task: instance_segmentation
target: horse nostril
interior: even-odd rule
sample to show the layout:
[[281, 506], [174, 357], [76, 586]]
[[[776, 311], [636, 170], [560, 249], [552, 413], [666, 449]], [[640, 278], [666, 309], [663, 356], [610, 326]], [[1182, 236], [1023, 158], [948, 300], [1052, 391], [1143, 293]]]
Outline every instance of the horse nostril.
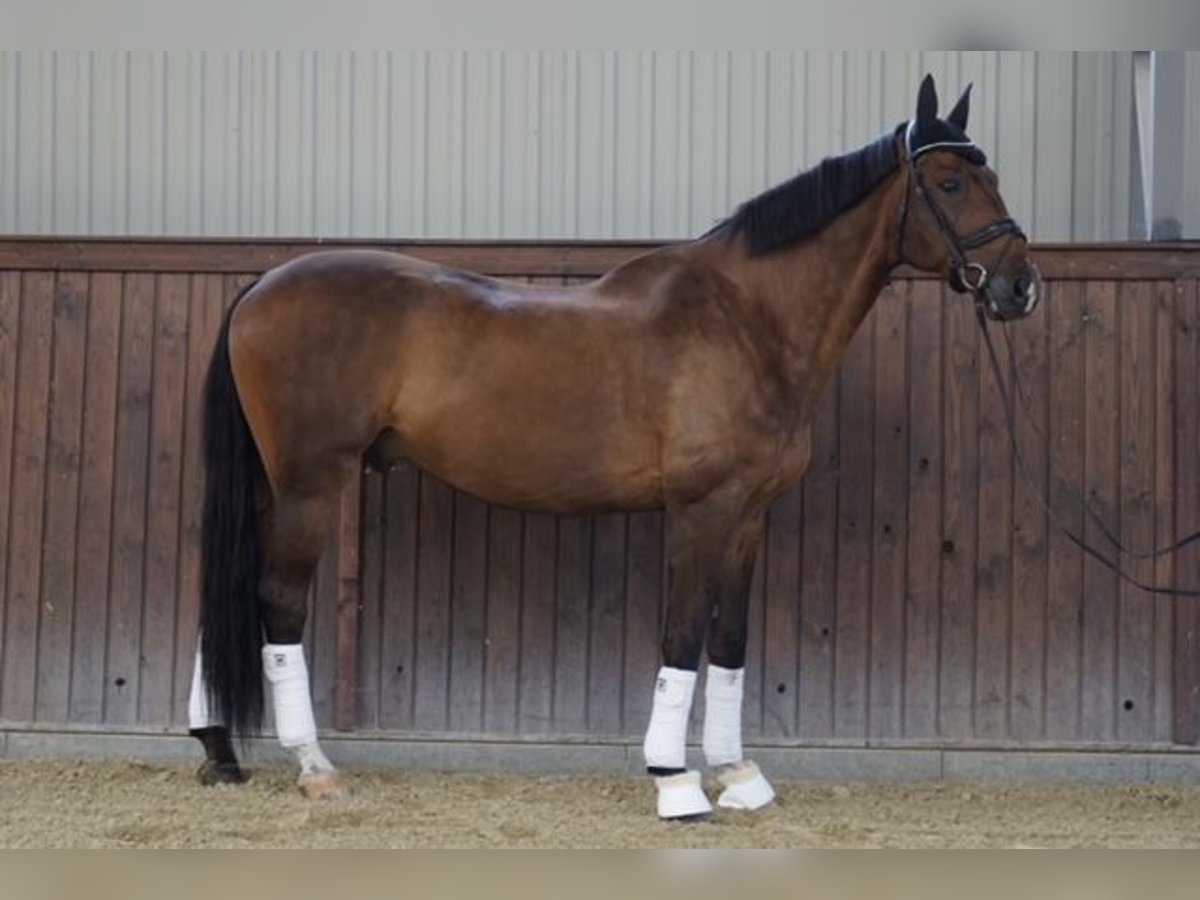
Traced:
[[1022, 312], [1025, 316], [1031, 313], [1037, 304], [1039, 297], [1038, 282], [1035, 273], [1026, 273], [1016, 277], [1013, 282], [1013, 294], [1022, 307]]

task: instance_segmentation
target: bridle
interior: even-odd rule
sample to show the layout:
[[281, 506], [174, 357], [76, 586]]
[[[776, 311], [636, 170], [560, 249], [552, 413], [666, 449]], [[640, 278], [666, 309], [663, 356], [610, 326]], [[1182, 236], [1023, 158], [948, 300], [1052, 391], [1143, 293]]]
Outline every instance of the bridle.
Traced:
[[[1006, 216], [964, 236], [960, 236], [952, 223], [925, 186], [923, 178], [917, 167], [918, 154], [908, 156], [907, 179], [901, 215], [899, 246], [903, 258], [910, 196], [915, 192], [931, 213], [943, 241], [949, 250], [954, 264], [954, 272], [963, 288], [971, 293], [979, 304], [985, 304], [995, 313], [999, 313], [995, 302], [984, 293], [992, 274], [984, 264], [967, 259], [967, 253], [1007, 235], [1025, 240], [1025, 234], [1015, 220]], [[1002, 262], [1008, 250], [1007, 246], [997, 262]]]

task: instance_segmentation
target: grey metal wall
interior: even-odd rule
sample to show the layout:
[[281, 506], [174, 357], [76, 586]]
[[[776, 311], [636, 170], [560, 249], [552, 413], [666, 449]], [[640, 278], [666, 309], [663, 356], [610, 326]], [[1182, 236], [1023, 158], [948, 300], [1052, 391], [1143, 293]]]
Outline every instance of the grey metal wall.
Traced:
[[1184, 183], [1185, 197], [1183, 225], [1183, 234], [1188, 237], [1200, 237], [1200, 52], [1188, 52], [1186, 70], [1185, 133], [1184, 158]]
[[[948, 96], [970, 80], [976, 84], [972, 132], [990, 152], [1014, 211], [1039, 240], [1124, 238], [1130, 219], [1132, 63], [1128, 52], [563, 51], [231, 53], [0, 52], [0, 233], [530, 238], [684, 237], [701, 231], [747, 197], [830, 154], [857, 147], [908, 116], [921, 74], [933, 71]], [[1199, 127], [1192, 115], [1193, 157], [1200, 152]]]

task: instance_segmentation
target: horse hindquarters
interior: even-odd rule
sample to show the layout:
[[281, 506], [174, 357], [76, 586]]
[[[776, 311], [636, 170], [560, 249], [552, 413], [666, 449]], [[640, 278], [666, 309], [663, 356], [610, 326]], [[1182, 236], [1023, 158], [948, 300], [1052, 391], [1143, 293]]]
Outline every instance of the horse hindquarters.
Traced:
[[[206, 491], [202, 539], [201, 641], [189, 712], [192, 734], [204, 743], [207, 759], [200, 778], [207, 783], [242, 780], [229, 740], [229, 729], [243, 735], [259, 730], [264, 710], [263, 677], [270, 683], [276, 729], [281, 743], [294, 752], [301, 769], [300, 787], [309, 797], [336, 796], [344, 792], [338, 774], [318, 746], [302, 639], [307, 610], [307, 592], [329, 525], [336, 493], [329, 490], [314, 496], [269, 491], [269, 471], [260, 454], [239, 391], [255, 396], [253, 386], [236, 385], [228, 347], [233, 309], [225, 318], [208, 373], [205, 396]], [[217, 777], [231, 768], [238, 777]]]

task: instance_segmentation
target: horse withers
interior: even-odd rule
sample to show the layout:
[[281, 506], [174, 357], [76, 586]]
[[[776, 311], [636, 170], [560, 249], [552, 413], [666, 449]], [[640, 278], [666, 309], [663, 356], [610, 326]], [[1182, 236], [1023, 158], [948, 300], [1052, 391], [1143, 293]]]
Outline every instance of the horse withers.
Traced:
[[913, 119], [864, 148], [824, 163], [752, 199], [702, 237], [644, 254], [583, 287], [540, 287], [495, 280], [390, 253], [352, 250], [312, 253], [271, 270], [240, 295], [223, 322], [206, 385], [201, 636], [189, 712], [191, 728], [207, 749], [201, 776], [207, 783], [243, 779], [229, 737], [260, 726], [268, 681], [279, 741], [296, 755], [301, 790], [311, 798], [341, 795], [343, 781], [318, 744], [302, 645], [306, 596], [340, 493], [366, 460], [379, 467], [404, 459], [464, 492], [516, 509], [561, 513], [664, 509], [668, 520], [669, 585], [661, 654], [644, 750], [662, 818], [688, 818], [712, 811], [698, 772], [686, 769], [685, 738], [701, 657], [707, 651], [703, 754], [722, 786], [718, 805], [754, 809], [771, 802], [773, 789], [742, 750], [741, 719], [749, 586], [769, 504], [799, 481], [809, 463], [810, 422], [818, 396], [890, 274], [900, 264], [938, 273], [996, 320], [1026, 316], [1037, 302], [1039, 281], [1020, 228], [1009, 218], [983, 154], [966, 134], [969, 87], [945, 120], [938, 117], [933, 79], [925, 78]]

